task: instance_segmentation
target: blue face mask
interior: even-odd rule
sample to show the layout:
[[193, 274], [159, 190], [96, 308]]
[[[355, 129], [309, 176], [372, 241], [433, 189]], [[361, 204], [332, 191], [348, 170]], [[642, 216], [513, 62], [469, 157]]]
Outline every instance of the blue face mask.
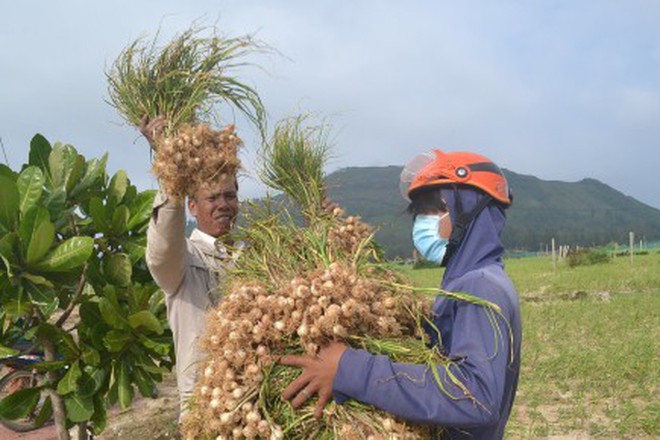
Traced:
[[414, 245], [417, 250], [426, 260], [441, 264], [447, 249], [448, 240], [440, 236], [439, 230], [441, 221], [448, 213], [441, 216], [437, 215], [417, 215], [413, 225], [412, 236]]

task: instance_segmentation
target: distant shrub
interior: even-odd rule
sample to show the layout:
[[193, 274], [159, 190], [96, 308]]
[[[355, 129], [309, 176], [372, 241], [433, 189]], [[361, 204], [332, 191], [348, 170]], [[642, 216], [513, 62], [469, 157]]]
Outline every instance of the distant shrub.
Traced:
[[571, 267], [590, 265], [605, 263], [609, 262], [610, 258], [606, 252], [598, 250], [584, 249], [580, 249], [575, 251], [569, 252], [566, 257], [567, 264]]
[[413, 265], [413, 270], [418, 269], [422, 269], [437, 268], [438, 264], [424, 259], [420, 259], [416, 261], [415, 261]]
[[[629, 250], [623, 250], [625, 251], [620, 251], [615, 254], [616, 257], [628, 257], [630, 254]], [[648, 255], [650, 251], [646, 250], [636, 250], [632, 253], [635, 255]], [[660, 251], [657, 252], [660, 253]]]

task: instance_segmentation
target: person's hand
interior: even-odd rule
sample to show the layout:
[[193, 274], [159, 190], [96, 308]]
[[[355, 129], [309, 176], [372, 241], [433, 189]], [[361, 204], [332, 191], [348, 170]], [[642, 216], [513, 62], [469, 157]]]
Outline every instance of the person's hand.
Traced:
[[149, 119], [148, 115], [144, 115], [140, 121], [139, 129], [142, 134], [147, 140], [152, 147], [156, 147], [155, 146], [154, 140], [162, 134], [163, 128], [166, 122], [165, 116], [160, 115], [153, 119]]
[[347, 347], [344, 343], [332, 342], [320, 350], [318, 356], [299, 356], [291, 355], [283, 356], [279, 362], [284, 365], [299, 367], [303, 370], [302, 374], [290, 384], [282, 393], [282, 399], [291, 401], [292, 406], [296, 409], [300, 407], [315, 394], [319, 395], [314, 415], [317, 419], [322, 417], [324, 407], [332, 397], [332, 387], [339, 364], [340, 359]]

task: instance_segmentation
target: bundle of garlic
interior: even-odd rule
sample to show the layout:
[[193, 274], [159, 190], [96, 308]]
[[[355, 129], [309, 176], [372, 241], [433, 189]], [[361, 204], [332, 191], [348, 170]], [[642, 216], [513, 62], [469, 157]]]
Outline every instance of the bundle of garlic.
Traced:
[[152, 167], [152, 172], [157, 176], [163, 191], [170, 197], [176, 199], [182, 199], [186, 196], [191, 195], [205, 182], [213, 181], [215, 177], [221, 174], [235, 175], [241, 165], [237, 153], [242, 141], [236, 136], [234, 125], [228, 125], [217, 132], [206, 124], [192, 125], [187, 124], [182, 126], [175, 135], [157, 139], [158, 147]]
[[312, 417], [314, 407], [312, 403], [297, 411], [279, 397], [282, 391], [299, 373], [296, 369], [277, 365], [280, 355], [293, 353], [314, 355], [322, 345], [334, 339], [387, 356], [398, 362], [429, 363], [433, 367], [446, 361], [436, 349], [428, 348], [422, 325], [430, 309], [430, 300], [405, 285], [401, 275], [388, 268], [381, 258], [370, 227], [326, 200], [322, 169], [327, 151], [319, 131], [302, 127], [303, 117], [278, 124], [273, 141], [263, 152], [265, 182], [295, 201], [302, 217], [291, 213], [286, 202], [267, 201], [242, 206], [244, 221], [239, 233], [248, 245], [231, 272], [225, 295], [219, 306], [208, 315], [206, 335], [201, 343], [208, 359], [201, 367], [203, 372], [182, 425], [182, 433], [186, 439], [288, 438], [293, 439], [328, 438], [430, 438], [430, 427], [408, 424], [368, 405], [352, 401], [339, 405], [332, 403], [327, 406], [321, 421]]
[[361, 404], [329, 405], [323, 420], [311, 418], [312, 405], [296, 413], [280, 397], [281, 390], [295, 377], [295, 370], [276, 365], [279, 356], [288, 353], [316, 354], [320, 346], [332, 340], [339, 340], [408, 362], [442, 362], [442, 356], [424, 346], [421, 319], [429, 313], [428, 301], [401, 287], [401, 277], [376, 262], [370, 228], [356, 217], [344, 218], [339, 207], [305, 228], [298, 227], [288, 215], [265, 213], [277, 210], [262, 207], [256, 218], [246, 228], [252, 241], [251, 246], [239, 261], [223, 300], [207, 318], [207, 333], [201, 345], [210, 359], [202, 366], [203, 373], [182, 427], [185, 438], [198, 439], [211, 438], [286, 438], [297, 439], [320, 438], [389, 438], [395, 434], [405, 438], [429, 438], [429, 427], [407, 425], [378, 410]]
[[231, 125], [215, 133], [206, 123], [220, 120], [218, 109], [222, 106], [224, 111], [239, 112], [264, 137], [266, 122], [266, 112], [260, 97], [255, 89], [236, 76], [236, 69], [249, 66], [252, 54], [271, 51], [267, 46], [249, 36], [233, 37], [218, 35], [215, 27], [200, 27], [196, 23], [169, 41], [161, 42], [158, 34], [152, 41], [135, 40], [124, 48], [106, 73], [108, 82], [109, 102], [129, 124], [139, 127], [144, 116], [151, 120], [160, 116], [164, 117], [163, 136], [153, 140], [150, 145], [156, 155], [152, 170], [159, 180], [162, 188], [169, 197], [179, 199], [194, 193], [200, 183], [220, 174], [235, 175], [239, 165], [236, 151], [240, 142]]

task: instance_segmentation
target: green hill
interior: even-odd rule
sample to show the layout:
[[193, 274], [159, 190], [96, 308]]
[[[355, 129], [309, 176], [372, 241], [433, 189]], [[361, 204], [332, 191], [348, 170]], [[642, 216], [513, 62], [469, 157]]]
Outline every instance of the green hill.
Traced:
[[[606, 244], [610, 242], [627, 243], [629, 231], [633, 231], [638, 239], [653, 241], [660, 240], [660, 210], [648, 206], [594, 179], [584, 179], [578, 182], [545, 181], [532, 176], [523, 175], [504, 170], [514, 195], [514, 203], [507, 211], [507, 224], [504, 234], [504, 242], [508, 249], [524, 249], [533, 251], [544, 247], [554, 237], [558, 245], [587, 246]], [[412, 219], [405, 213], [406, 203], [399, 194], [398, 183], [401, 167], [391, 166], [387, 167], [357, 167], [341, 169], [329, 175], [327, 179], [330, 197], [352, 214], [360, 215], [366, 222], [378, 227], [377, 240], [383, 245], [389, 257], [398, 256], [405, 257], [411, 255], [410, 225]]]

